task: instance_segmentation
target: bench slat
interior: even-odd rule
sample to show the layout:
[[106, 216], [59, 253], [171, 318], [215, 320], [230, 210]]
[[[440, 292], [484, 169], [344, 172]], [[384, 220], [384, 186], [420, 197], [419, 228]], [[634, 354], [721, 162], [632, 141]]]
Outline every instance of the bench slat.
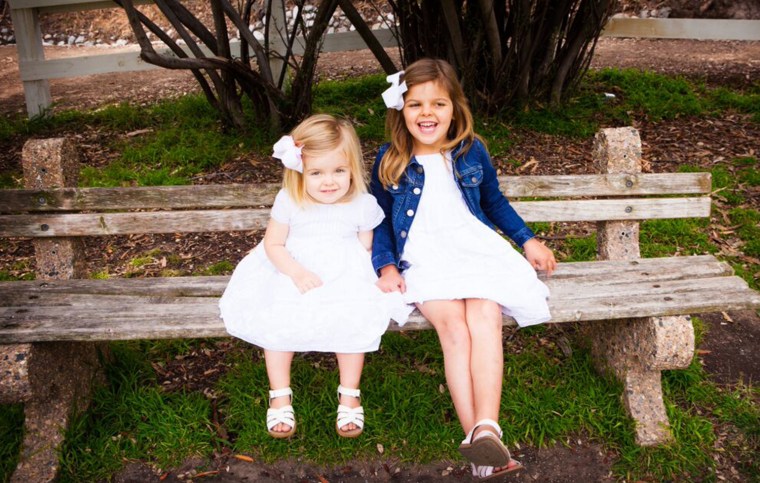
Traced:
[[[615, 297], [643, 295], [665, 295], [697, 291], [705, 293], [724, 291], [739, 291], [748, 289], [746, 281], [739, 277], [731, 276], [662, 280], [641, 279], [630, 273], [627, 277], [609, 276], [604, 280], [587, 281], [582, 278], [574, 279], [551, 279], [547, 283], [551, 291], [551, 297], [558, 299], [597, 299], [605, 297]], [[168, 295], [147, 292], [139, 294], [121, 293], [98, 294], [84, 293], [67, 293], [15, 292], [3, 296], [2, 306], [21, 307], [61, 307], [63, 311], [68, 307], [93, 308], [97, 309], [105, 307], [109, 310], [121, 311], [123, 306], [141, 305], [190, 304], [206, 304], [208, 298], [219, 298], [224, 288], [218, 285], [216, 291], [212, 295], [190, 296]]]
[[[216, 297], [201, 297], [202, 303], [189, 303], [146, 304], [139, 301], [145, 297], [120, 296], [113, 304], [99, 304], [95, 307], [79, 306], [70, 313], [64, 313], [60, 307], [34, 306], [0, 308], [0, 343], [64, 340], [121, 340], [155, 338], [225, 337], [227, 334], [219, 317]], [[755, 308], [760, 306], [760, 294], [748, 289], [738, 290], [734, 288], [736, 277], [722, 277], [728, 282], [724, 290], [704, 292], [697, 280], [692, 290], [684, 291], [685, 281], [663, 282], [662, 293], [633, 294], [622, 291], [615, 295], [606, 294], [595, 297], [576, 297], [571, 293], [565, 297], [553, 297], [549, 304], [553, 317], [552, 322], [565, 322], [616, 319], [647, 316], [661, 316]], [[414, 330], [430, 328], [429, 323], [416, 313], [410, 322], [400, 329], [392, 323], [388, 330]], [[505, 316], [505, 324], [512, 325], [513, 321]]]
[[[0, 306], [25, 304], [27, 299], [32, 304], [37, 304], [39, 300], [52, 294], [123, 295], [139, 295], [169, 297], [212, 297], [221, 295], [229, 280], [229, 276], [199, 276], [195, 277], [118, 278], [102, 280], [78, 279], [0, 282]], [[549, 281], [556, 284], [567, 279], [570, 283], [601, 284], [632, 283], [643, 280], [651, 282], [699, 278], [707, 278], [733, 275], [733, 268], [711, 255], [677, 257], [649, 258], [633, 260], [560, 263]]]
[[[152, 212], [31, 215], [0, 215], [0, 237], [36, 237], [96, 236], [130, 234], [237, 231], [253, 231], [265, 228], [269, 218], [269, 209], [255, 209], [166, 211]], [[513, 202], [514, 209], [528, 222], [581, 221], [633, 220], [647, 219], [709, 217], [711, 202], [709, 197], [690, 198], [657, 198]]]
[[[271, 206], [280, 187], [277, 182], [259, 185], [242, 184], [114, 188], [67, 188], [44, 190], [0, 190], [0, 212], [16, 212], [87, 211], [147, 209], [227, 208], [261, 206]], [[659, 173], [655, 174], [585, 175], [529, 176], [499, 176], [501, 188], [508, 198], [533, 197], [578, 197], [686, 194], [709, 194], [711, 186], [710, 173]]]

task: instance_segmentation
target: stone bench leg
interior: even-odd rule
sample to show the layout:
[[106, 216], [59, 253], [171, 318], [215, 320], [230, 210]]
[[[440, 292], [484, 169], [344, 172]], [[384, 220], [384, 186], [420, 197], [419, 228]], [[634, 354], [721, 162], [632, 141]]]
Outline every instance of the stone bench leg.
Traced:
[[678, 316], [597, 322], [591, 327], [592, 339], [592, 352], [597, 370], [603, 373], [613, 374], [624, 384], [623, 401], [627, 410], [636, 423], [635, 431], [636, 443], [643, 446], [650, 446], [663, 443], [671, 439], [668, 419], [663, 400], [661, 381], [661, 370], [682, 369], [689, 366], [694, 352], [694, 331], [689, 317]]
[[[636, 442], [644, 447], [659, 444], [671, 438], [668, 419], [663, 402], [661, 382], [661, 370], [687, 368], [694, 354], [694, 331], [689, 317], [678, 316], [595, 322], [588, 325], [595, 365], [601, 372], [614, 374], [624, 385], [623, 401], [629, 413], [636, 423]], [[593, 156], [597, 170], [602, 173], [640, 173], [642, 169], [641, 141], [637, 130], [629, 128], [602, 129], [595, 137]], [[639, 235], [639, 223], [635, 221], [611, 221], [598, 224], [597, 234], [598, 258], [605, 260], [627, 260], [640, 258]]]
[[89, 403], [92, 384], [99, 379], [100, 356], [96, 343], [64, 342], [6, 345], [0, 348], [0, 367], [4, 376], [0, 384], [4, 396], [1, 403], [24, 402], [25, 426], [20, 461], [10, 480], [14, 483], [55, 481], [59, 468], [58, 451], [63, 440], [65, 431], [72, 418], [81, 413]]
[[[107, 344], [83, 342], [47, 342], [4, 346], [0, 352], [0, 387], [10, 400], [3, 402], [24, 402], [25, 432], [20, 461], [11, 482], [43, 482], [56, 480], [58, 469], [58, 451], [70, 419], [80, 413], [89, 403], [92, 383], [102, 376], [100, 357]], [[78, 153], [73, 143], [64, 139], [29, 140], [23, 147], [22, 160], [26, 189], [75, 186], [79, 168]], [[37, 280], [81, 278], [85, 275], [81, 238], [52, 238], [34, 241], [36, 264], [36, 276]]]

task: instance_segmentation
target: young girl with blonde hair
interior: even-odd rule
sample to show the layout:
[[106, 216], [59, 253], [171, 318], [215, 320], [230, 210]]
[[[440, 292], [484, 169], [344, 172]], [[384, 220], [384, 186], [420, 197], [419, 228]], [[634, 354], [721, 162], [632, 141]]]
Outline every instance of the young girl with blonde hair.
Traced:
[[[521, 468], [501, 441], [502, 433], [498, 423], [503, 372], [502, 313], [512, 316], [521, 327], [545, 322], [550, 319], [547, 302], [548, 289], [537, 277], [535, 269], [546, 270], [549, 274], [557, 267], [553, 253], [536, 238], [499, 190], [499, 182], [484, 143], [474, 132], [472, 115], [454, 69], [443, 60], [423, 59], [410, 65], [406, 71], [387, 77], [392, 86], [382, 94], [387, 106], [386, 128], [392, 142], [381, 147], [372, 171], [371, 190], [385, 213], [385, 218], [375, 230], [372, 261], [380, 277], [378, 285], [384, 292], [401, 292], [408, 303], [414, 303], [436, 329], [442, 347], [447, 384], [465, 436], [459, 450], [472, 464], [473, 475], [482, 479], [491, 479]], [[494, 228], [499, 229], [524, 250], [524, 258]]]
[[395, 309], [400, 309], [398, 318], [406, 317], [405, 306], [399, 295], [389, 296], [375, 285], [377, 278], [370, 261], [373, 230], [384, 216], [374, 197], [368, 194], [359, 141], [351, 124], [328, 115], [315, 115], [305, 120], [274, 146], [274, 156], [280, 159], [285, 167], [283, 187], [276, 196], [263, 241], [238, 264], [220, 301], [221, 315], [230, 334], [263, 348], [271, 390], [266, 427], [273, 438], [288, 438], [296, 432], [296, 421], [290, 385], [290, 367], [295, 352], [316, 351], [336, 353], [340, 375], [336, 429], [340, 436], [356, 437], [363, 431], [364, 415], [359, 399], [359, 386], [365, 352], [375, 351]]

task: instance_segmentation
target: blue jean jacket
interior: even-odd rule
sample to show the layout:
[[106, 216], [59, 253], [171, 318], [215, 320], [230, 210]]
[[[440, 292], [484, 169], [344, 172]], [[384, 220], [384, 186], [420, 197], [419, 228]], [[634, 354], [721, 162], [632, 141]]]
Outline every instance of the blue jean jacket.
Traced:
[[[471, 213], [494, 230], [496, 226], [519, 246], [535, 236], [500, 191], [497, 176], [485, 146], [477, 138], [466, 153], [462, 153], [463, 142], [452, 152], [453, 170], [456, 182]], [[382, 267], [393, 264], [401, 271], [409, 267], [402, 259], [405, 242], [416, 213], [425, 180], [424, 169], [413, 156], [398, 184], [385, 189], [379, 179], [379, 163], [390, 144], [382, 146], [376, 158], [372, 171], [370, 189], [386, 215], [381, 224], [374, 229], [372, 253], [372, 262], [375, 270], [379, 272]]]

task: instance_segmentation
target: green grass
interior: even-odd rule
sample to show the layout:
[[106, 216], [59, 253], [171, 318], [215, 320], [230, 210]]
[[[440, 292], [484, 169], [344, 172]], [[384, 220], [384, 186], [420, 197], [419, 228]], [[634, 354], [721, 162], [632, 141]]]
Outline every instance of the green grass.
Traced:
[[[162, 391], [152, 368], [214, 342], [198, 340], [111, 343], [115, 358], [107, 366], [108, 386], [97, 389], [89, 412], [78, 418], [67, 432], [62, 455], [62, 481], [106, 480], [129, 460], [141, 460], [167, 471], [193, 455], [210, 459], [215, 451], [230, 451], [270, 463], [283, 458], [298, 458], [315, 464], [335, 466], [357, 459], [378, 457], [378, 444], [384, 448], [384, 455], [401, 461], [422, 463], [444, 459], [461, 460], [456, 450], [462, 434], [445, 383], [443, 360], [434, 331], [386, 334], [379, 352], [368, 355], [362, 383], [363, 399], [368, 424], [361, 439], [342, 440], [334, 432], [337, 372], [330, 360], [299, 356], [294, 361], [292, 377], [298, 425], [296, 436], [287, 442], [269, 437], [264, 426], [268, 383], [260, 351], [241, 343], [225, 353], [231, 370], [215, 385], [218, 419], [225, 431], [218, 432], [212, 420], [212, 402], [199, 393]], [[628, 479], [691, 481], [714, 472], [713, 448], [720, 425], [731, 425], [745, 441], [745, 452], [760, 444], [760, 409], [754, 402], [760, 392], [749, 385], [723, 389], [711, 382], [696, 359], [686, 371], [665, 371], [662, 386], [675, 440], [658, 448], [641, 448], [634, 443], [633, 426], [620, 401], [620, 384], [596, 375], [588, 352], [578, 348], [568, 358], [553, 344], [557, 328], [535, 327], [515, 333], [510, 342], [523, 348], [519, 353], [506, 352], [501, 414], [505, 440], [512, 447], [550, 447], [581, 436], [616, 454], [613, 469], [616, 477]], [[0, 412], [3, 462], [17, 452], [20, 424], [20, 406], [3, 406]], [[748, 460], [746, 475], [758, 474], [756, 464]], [[696, 320], [698, 337], [703, 329]]]
[[0, 405], [0, 481], [4, 482], [8, 481], [18, 462], [20, 449], [23, 436], [23, 406], [20, 404], [12, 405]]
[[115, 361], [107, 366], [108, 386], [102, 387], [94, 394], [92, 406], [86, 414], [76, 420], [67, 431], [61, 457], [61, 481], [90, 481], [105, 479], [122, 466], [125, 459], [139, 458], [152, 463], [160, 468], [179, 465], [186, 458], [197, 455], [209, 455], [214, 446], [213, 434], [209, 432], [210, 402], [200, 393], [165, 393], [155, 382], [155, 376], [140, 343], [113, 343], [112, 348]]

